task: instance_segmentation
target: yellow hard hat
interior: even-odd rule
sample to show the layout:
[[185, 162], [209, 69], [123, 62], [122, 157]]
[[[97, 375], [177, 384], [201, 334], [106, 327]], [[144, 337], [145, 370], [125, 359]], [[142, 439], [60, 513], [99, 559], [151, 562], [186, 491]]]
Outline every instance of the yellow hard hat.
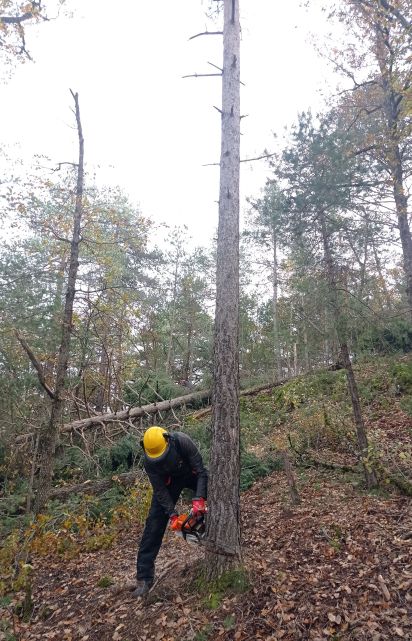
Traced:
[[143, 437], [143, 445], [146, 455], [151, 459], [156, 459], [162, 456], [165, 452], [168, 447], [168, 440], [167, 438], [168, 434], [167, 430], [161, 427], [157, 426], [153, 426], [147, 429]]

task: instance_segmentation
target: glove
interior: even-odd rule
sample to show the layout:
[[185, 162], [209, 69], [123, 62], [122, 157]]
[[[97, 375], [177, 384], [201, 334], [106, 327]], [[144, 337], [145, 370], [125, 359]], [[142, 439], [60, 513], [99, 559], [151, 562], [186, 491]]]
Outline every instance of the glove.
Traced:
[[178, 522], [179, 518], [177, 513], [173, 513], [170, 517], [169, 522], [170, 529], [175, 530], [179, 529], [178, 528], [179, 523]]
[[206, 510], [205, 499], [202, 497], [194, 497], [192, 501], [192, 509], [191, 511], [193, 516], [197, 517], [196, 516], [204, 514]]

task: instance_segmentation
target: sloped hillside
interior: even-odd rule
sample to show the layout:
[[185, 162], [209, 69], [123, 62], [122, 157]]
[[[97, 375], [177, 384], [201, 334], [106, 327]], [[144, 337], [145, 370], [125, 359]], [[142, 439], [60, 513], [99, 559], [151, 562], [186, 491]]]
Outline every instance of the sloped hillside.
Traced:
[[[68, 543], [53, 554], [46, 550], [32, 555], [31, 588], [34, 607], [30, 615], [22, 616], [22, 604], [27, 596], [27, 587], [3, 598], [1, 639], [27, 641], [46, 639], [94, 641], [188, 641], [268, 639], [272, 641], [319, 640], [363, 640], [374, 641], [412, 639], [412, 512], [410, 498], [400, 493], [400, 486], [409, 484], [412, 422], [408, 414], [411, 405], [412, 373], [409, 358], [368, 362], [357, 366], [366, 417], [373, 445], [373, 458], [380, 471], [382, 489], [369, 494], [364, 491], [354, 451], [349, 408], [343, 372], [320, 373], [293, 381], [275, 391], [242, 401], [243, 445], [243, 480], [242, 509], [245, 573], [226, 577], [220, 585], [205, 585], [201, 578], [201, 549], [168, 533], [157, 566], [158, 581], [145, 601], [131, 599], [127, 586], [133, 580], [136, 548], [142, 525], [132, 521], [94, 551], [75, 553]], [[279, 466], [279, 452], [288, 447], [301, 503], [293, 506], [285, 473]], [[194, 422], [186, 427], [200, 440], [204, 431], [199, 423]]]

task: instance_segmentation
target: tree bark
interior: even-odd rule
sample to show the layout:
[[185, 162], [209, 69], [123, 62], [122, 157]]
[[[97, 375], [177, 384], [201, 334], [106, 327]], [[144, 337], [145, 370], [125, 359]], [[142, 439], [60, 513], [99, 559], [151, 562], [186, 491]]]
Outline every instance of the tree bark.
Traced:
[[284, 469], [288, 484], [292, 505], [300, 505], [301, 501], [297, 487], [295, 477], [290, 459], [287, 450], [281, 450], [280, 452], [282, 459]]
[[378, 24], [375, 24], [376, 42], [376, 55], [381, 75], [381, 79], [384, 98], [384, 114], [386, 121], [386, 134], [387, 146], [386, 151], [391, 179], [403, 256], [403, 266], [406, 284], [406, 294], [409, 310], [409, 317], [412, 321], [412, 237], [408, 217], [408, 199], [405, 188], [402, 158], [400, 147], [399, 121], [401, 106], [404, 96], [396, 90], [397, 80], [393, 75], [393, 66], [392, 61], [387, 61], [388, 49], [385, 43], [381, 28]]
[[240, 498], [240, 427], [239, 404], [239, 184], [240, 162], [240, 41], [239, 0], [224, 0], [224, 15], [221, 144], [219, 214], [217, 254], [216, 308], [214, 342], [214, 374], [212, 436], [209, 493], [209, 506], [206, 548], [206, 565], [208, 578], [213, 579], [241, 563]]
[[282, 376], [281, 365], [279, 336], [278, 319], [278, 271], [277, 248], [277, 237], [275, 225], [273, 221], [272, 236], [273, 255], [272, 278], [272, 299], [273, 321], [274, 349], [275, 366], [274, 369], [274, 380], [275, 382], [280, 380]]
[[79, 154], [75, 206], [70, 254], [66, 295], [61, 330], [61, 341], [58, 355], [54, 393], [49, 421], [42, 426], [39, 435], [38, 460], [40, 469], [34, 506], [35, 513], [39, 513], [45, 505], [51, 488], [55, 450], [64, 407], [64, 400], [63, 393], [65, 387], [70, 348], [75, 290], [79, 260], [80, 233], [83, 208], [84, 167], [84, 141], [81, 122], [78, 95], [72, 92], [75, 105], [75, 111], [79, 145]]
[[340, 306], [338, 290], [335, 273], [335, 269], [329, 235], [324, 212], [320, 212], [319, 216], [327, 275], [329, 290], [330, 300], [335, 321], [335, 327], [340, 349], [340, 356], [342, 360], [342, 364], [346, 371], [349, 392], [350, 394], [355, 426], [357, 438], [358, 452], [363, 467], [366, 485], [369, 489], [377, 486], [377, 478], [375, 472], [372, 468], [368, 459], [369, 451], [369, 447], [366, 429], [363, 418], [360, 402], [358, 389], [349, 354], [347, 339], [346, 322]]

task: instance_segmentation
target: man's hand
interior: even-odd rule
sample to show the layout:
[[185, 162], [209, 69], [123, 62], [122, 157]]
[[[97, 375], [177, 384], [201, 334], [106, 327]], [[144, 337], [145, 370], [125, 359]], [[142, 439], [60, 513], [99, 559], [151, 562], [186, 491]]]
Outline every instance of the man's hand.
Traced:
[[201, 515], [205, 513], [206, 509], [205, 499], [202, 497], [194, 497], [192, 501], [192, 508], [191, 512], [194, 517]]
[[170, 529], [175, 530], [179, 529], [178, 528], [178, 515], [177, 513], [173, 513], [170, 517], [169, 522]]

